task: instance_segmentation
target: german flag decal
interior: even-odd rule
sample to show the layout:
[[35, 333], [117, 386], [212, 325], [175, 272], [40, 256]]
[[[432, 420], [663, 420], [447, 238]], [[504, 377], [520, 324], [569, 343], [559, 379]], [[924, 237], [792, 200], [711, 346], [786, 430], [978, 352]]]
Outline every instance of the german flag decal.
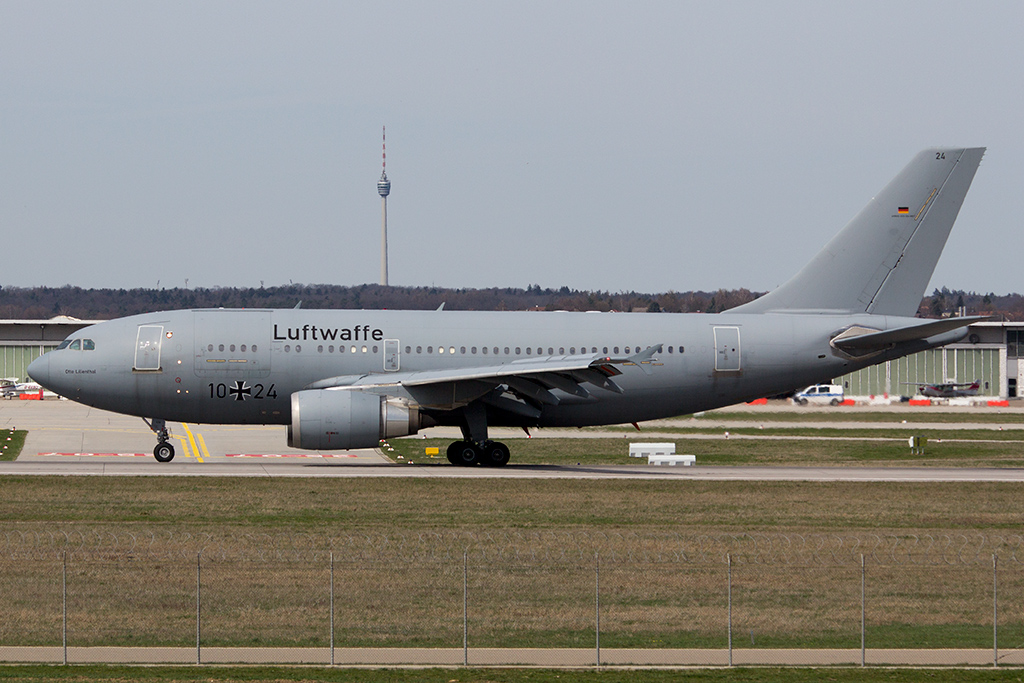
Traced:
[[909, 207], [898, 207], [898, 214], [909, 214]]

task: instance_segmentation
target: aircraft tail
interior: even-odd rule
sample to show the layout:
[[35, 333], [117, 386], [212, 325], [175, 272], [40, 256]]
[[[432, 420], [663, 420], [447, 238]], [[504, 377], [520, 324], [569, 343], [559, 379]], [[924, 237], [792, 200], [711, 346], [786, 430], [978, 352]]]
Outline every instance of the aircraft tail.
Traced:
[[754, 301], [735, 308], [731, 312], [758, 313], [774, 311], [825, 313], [865, 313], [910, 317], [916, 312], [986, 148], [935, 148], [922, 151], [794, 277], [775, 290]]

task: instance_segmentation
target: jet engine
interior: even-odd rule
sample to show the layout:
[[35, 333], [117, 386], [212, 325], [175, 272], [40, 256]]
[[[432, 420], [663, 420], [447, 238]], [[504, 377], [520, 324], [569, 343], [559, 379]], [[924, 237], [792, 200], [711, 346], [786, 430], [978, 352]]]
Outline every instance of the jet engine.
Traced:
[[288, 432], [289, 447], [313, 450], [332, 450], [377, 447], [381, 439], [414, 434], [423, 425], [418, 407], [402, 401], [356, 390], [336, 389], [298, 391], [291, 395], [291, 421]]

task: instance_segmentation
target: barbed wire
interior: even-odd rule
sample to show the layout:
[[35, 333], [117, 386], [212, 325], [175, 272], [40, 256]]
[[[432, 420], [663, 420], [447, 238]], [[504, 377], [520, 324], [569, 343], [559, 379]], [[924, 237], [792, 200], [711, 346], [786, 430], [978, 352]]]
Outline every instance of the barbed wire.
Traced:
[[97, 561], [164, 560], [193, 560], [198, 556], [209, 560], [267, 562], [326, 562], [333, 555], [335, 562], [382, 563], [462, 562], [522, 564], [589, 563], [599, 560], [603, 564], [673, 563], [698, 565], [737, 564], [797, 566], [851, 566], [864, 561], [873, 565], [900, 566], [991, 565], [994, 555], [1002, 566], [1024, 567], [1024, 536], [959, 533], [773, 533], [751, 532], [696, 534], [625, 531], [537, 531], [503, 530], [476, 532], [443, 530], [386, 534], [370, 533], [322, 536], [306, 533], [245, 533], [218, 535], [206, 532], [63, 528], [59, 529], [0, 531], [0, 560], [54, 560], [64, 558]]

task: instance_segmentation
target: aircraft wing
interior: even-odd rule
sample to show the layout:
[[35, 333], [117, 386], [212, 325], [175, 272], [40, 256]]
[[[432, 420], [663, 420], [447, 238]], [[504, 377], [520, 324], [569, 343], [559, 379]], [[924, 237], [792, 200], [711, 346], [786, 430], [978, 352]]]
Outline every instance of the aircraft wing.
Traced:
[[860, 353], [884, 349], [896, 344], [924, 339], [965, 327], [980, 321], [989, 320], [990, 316], [968, 316], [938, 320], [926, 320], [921, 323], [889, 330], [869, 332], [852, 336], [841, 335], [832, 340], [832, 344], [841, 350], [853, 353]]
[[558, 405], [562, 400], [554, 390], [583, 399], [590, 398], [591, 392], [584, 384], [619, 393], [623, 391], [611, 378], [622, 374], [621, 366], [637, 366], [649, 374], [651, 365], [660, 365], [654, 355], [662, 348], [659, 344], [629, 357], [616, 357], [589, 355], [559, 356], [518, 360], [510, 363], [402, 373], [378, 373], [334, 377], [311, 383], [306, 389], [346, 388], [390, 395], [407, 394], [425, 407], [449, 410], [482, 398], [486, 403], [515, 413], [534, 417], [539, 416], [541, 405]]

